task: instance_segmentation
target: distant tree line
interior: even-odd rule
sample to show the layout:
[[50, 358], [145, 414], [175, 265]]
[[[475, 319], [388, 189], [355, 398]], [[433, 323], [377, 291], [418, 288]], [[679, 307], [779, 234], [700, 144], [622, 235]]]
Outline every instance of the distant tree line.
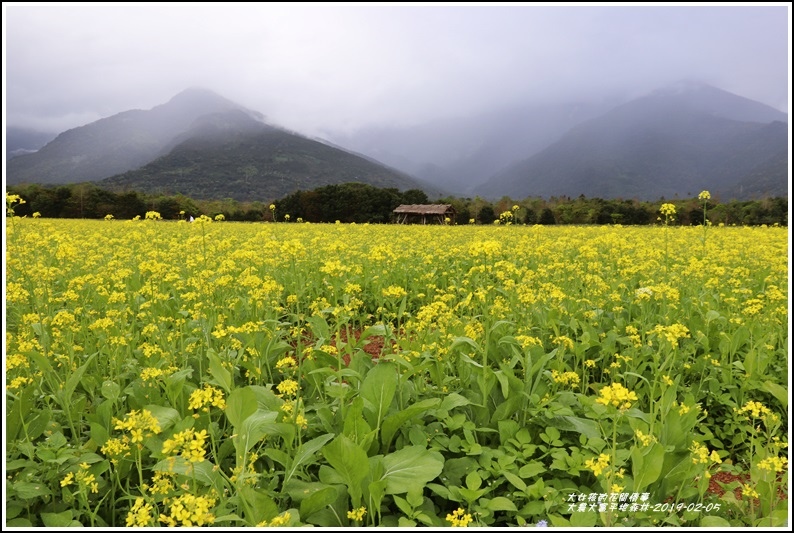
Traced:
[[[100, 219], [111, 213], [115, 219], [131, 219], [137, 216], [144, 217], [147, 211], [157, 211], [165, 220], [194, 217], [204, 214], [213, 217], [221, 213], [227, 221], [271, 222], [274, 216], [280, 221], [288, 221], [325, 222], [388, 223], [394, 221], [393, 210], [402, 204], [450, 203], [456, 210], [455, 224], [491, 224], [507, 211], [513, 212], [512, 223], [525, 224], [606, 224], [645, 225], [657, 223], [661, 203], [672, 203], [677, 207], [676, 223], [680, 225], [703, 225], [703, 204], [698, 198], [649, 201], [615, 199], [555, 197], [548, 199], [532, 196], [519, 201], [506, 197], [496, 201], [474, 198], [446, 197], [430, 201], [424, 192], [417, 189], [402, 191], [392, 188], [379, 188], [360, 183], [348, 183], [324, 186], [308, 191], [299, 191], [271, 202], [240, 202], [232, 199], [198, 200], [184, 196], [149, 195], [133, 191], [114, 193], [88, 183], [58, 186], [26, 185], [7, 186], [7, 194], [19, 194], [27, 202], [16, 207], [16, 216], [32, 216], [35, 212], [46, 218], [77, 218]], [[707, 218], [712, 225], [788, 225], [788, 199], [781, 196], [759, 200], [719, 202], [713, 199], [707, 202]]]

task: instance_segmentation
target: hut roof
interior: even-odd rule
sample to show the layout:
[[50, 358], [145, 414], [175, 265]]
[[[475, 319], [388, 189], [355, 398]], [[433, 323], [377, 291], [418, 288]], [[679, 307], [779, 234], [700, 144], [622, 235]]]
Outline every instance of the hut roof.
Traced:
[[450, 211], [454, 212], [454, 208], [449, 204], [403, 204], [394, 209], [394, 213], [418, 214], [431, 215], [441, 215], [449, 213]]

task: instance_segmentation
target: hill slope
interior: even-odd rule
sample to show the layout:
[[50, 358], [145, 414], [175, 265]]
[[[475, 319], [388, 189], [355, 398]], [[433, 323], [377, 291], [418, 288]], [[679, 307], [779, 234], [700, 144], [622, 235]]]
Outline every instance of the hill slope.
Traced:
[[358, 156], [251, 119], [248, 115], [238, 110], [204, 116], [196, 122], [192, 128], [178, 137], [169, 153], [138, 169], [102, 180], [96, 185], [113, 190], [135, 190], [154, 193], [172, 194], [179, 193], [199, 199], [224, 198], [265, 201], [281, 197], [298, 190], [307, 190], [326, 185], [350, 182], [362, 182], [378, 187], [393, 187], [401, 190], [422, 189], [433, 195], [437, 191], [405, 175]]
[[175, 96], [168, 102], [148, 110], [130, 110], [62, 133], [35, 153], [15, 157], [7, 163], [7, 180], [9, 184], [26, 183], [58, 184], [97, 180], [139, 167], [147, 163], [162, 153], [174, 137], [188, 129], [194, 121], [202, 115], [235, 109], [243, 111], [261, 119], [261, 115], [248, 110], [210, 91], [202, 89], [188, 89]]
[[[782, 122], [762, 123], [766, 118], [786, 116], [765, 106], [707, 86], [697, 85], [689, 88], [659, 91], [620, 106], [602, 116], [577, 126], [548, 148], [494, 176], [474, 191], [485, 196], [580, 196], [611, 198], [635, 198], [644, 200], [690, 196], [706, 189], [727, 199], [748, 199], [761, 190], [787, 193], [788, 147], [787, 125]], [[751, 186], [762, 178], [765, 184], [759, 187]]]

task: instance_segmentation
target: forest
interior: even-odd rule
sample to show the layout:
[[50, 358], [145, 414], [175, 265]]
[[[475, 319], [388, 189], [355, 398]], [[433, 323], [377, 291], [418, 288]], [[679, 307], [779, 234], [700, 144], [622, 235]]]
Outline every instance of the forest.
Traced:
[[[394, 221], [393, 210], [401, 204], [451, 204], [457, 214], [449, 224], [489, 224], [507, 220], [499, 215], [510, 212], [509, 222], [515, 224], [598, 224], [647, 225], [656, 223], [661, 203], [671, 203], [676, 206], [678, 225], [699, 225], [704, 223], [704, 203], [696, 197], [640, 201], [633, 199], [608, 199], [564, 196], [547, 198], [531, 197], [516, 199], [504, 197], [495, 202], [480, 198], [443, 197], [430, 199], [424, 191], [417, 189], [401, 191], [395, 188], [379, 188], [361, 183], [346, 183], [324, 186], [305, 191], [301, 190], [270, 202], [242, 202], [231, 199], [200, 200], [181, 195], [152, 195], [135, 191], [111, 192], [88, 183], [57, 186], [27, 185], [7, 186], [7, 194], [17, 194], [26, 202], [15, 209], [16, 216], [99, 219], [112, 215], [116, 219], [130, 219], [155, 210], [166, 220], [187, 219], [205, 214], [214, 218], [218, 215], [229, 221], [266, 222], [295, 222], [390, 223]], [[714, 225], [788, 225], [788, 198], [775, 197], [758, 200], [722, 202], [713, 197], [705, 204], [708, 222]]]

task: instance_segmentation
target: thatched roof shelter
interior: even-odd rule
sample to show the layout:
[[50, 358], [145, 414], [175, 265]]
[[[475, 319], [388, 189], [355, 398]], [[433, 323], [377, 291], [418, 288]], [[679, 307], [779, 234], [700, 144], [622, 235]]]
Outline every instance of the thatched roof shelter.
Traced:
[[456, 213], [452, 205], [446, 204], [405, 204], [397, 207], [393, 212], [396, 216], [396, 223], [409, 223], [413, 222], [422, 224], [433, 223], [443, 224], [448, 217], [453, 223]]

